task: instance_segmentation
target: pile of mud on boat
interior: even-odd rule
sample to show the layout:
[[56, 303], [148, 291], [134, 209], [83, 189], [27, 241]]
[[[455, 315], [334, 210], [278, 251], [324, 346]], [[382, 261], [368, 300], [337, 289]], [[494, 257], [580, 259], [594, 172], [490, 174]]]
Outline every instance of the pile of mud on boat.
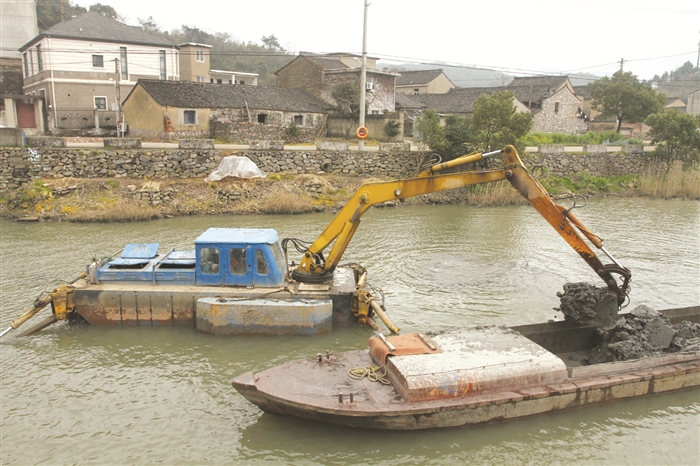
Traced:
[[[700, 306], [662, 311], [661, 316], [621, 314], [617, 324], [602, 332], [597, 328], [564, 321], [513, 327], [479, 327], [433, 335], [408, 334], [385, 337], [380, 334], [370, 339], [369, 350], [319, 354], [309, 359], [294, 361], [256, 373], [245, 373], [231, 381], [236, 390], [266, 413], [282, 414], [347, 426], [394, 430], [412, 430], [462, 426], [509, 420], [630, 398], [700, 386]], [[643, 344], [660, 346], [643, 358], [583, 365], [591, 355], [602, 351], [597, 345], [608, 336], [618, 342], [629, 341], [629, 329], [633, 323], [653, 328], [651, 339]], [[614, 359], [616, 346], [606, 348]], [[628, 340], [617, 339], [623, 332], [628, 334]]]

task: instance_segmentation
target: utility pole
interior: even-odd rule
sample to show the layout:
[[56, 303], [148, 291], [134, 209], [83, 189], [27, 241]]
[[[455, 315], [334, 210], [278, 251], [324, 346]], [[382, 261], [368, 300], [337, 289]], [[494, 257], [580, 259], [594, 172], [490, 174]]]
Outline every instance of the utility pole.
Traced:
[[115, 86], [116, 108], [116, 115], [117, 133], [117, 137], [119, 137], [120, 115], [120, 60], [117, 58], [115, 58]]
[[[368, 12], [369, 0], [364, 0], [364, 11], [363, 34], [362, 57], [360, 87], [361, 87], [359, 117], [359, 126], [364, 128], [365, 124], [366, 80], [366, 61], [367, 55], [366, 51], [367, 47], [367, 14]], [[358, 145], [358, 151], [362, 151], [364, 148], [364, 140], [359, 138]]]
[[619, 61], [620, 65], [620, 69], [621, 73], [623, 71], [624, 63], [624, 58], [621, 58], [620, 63]]

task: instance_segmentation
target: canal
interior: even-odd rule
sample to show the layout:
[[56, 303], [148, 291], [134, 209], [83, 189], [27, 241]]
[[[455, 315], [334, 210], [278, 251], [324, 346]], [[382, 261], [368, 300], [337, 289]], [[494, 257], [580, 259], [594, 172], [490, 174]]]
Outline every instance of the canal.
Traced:
[[[358, 325], [318, 336], [251, 336], [217, 337], [186, 328], [103, 328], [57, 324], [32, 337], [17, 339], [7, 335], [0, 346], [1, 465], [48, 464], [344, 464], [697, 464], [700, 453], [700, 389], [691, 390], [475, 428], [414, 432], [365, 431], [264, 414], [230, 388], [230, 378], [322, 352], [364, 348], [372, 331]], [[481, 324], [514, 325], [561, 319], [556, 295], [566, 281], [602, 282], [531, 207], [409, 206], [368, 211], [341, 262], [358, 262], [368, 267], [370, 284], [382, 290], [391, 317], [403, 332], [452, 329]], [[283, 236], [313, 240], [332, 218], [331, 214], [288, 216], [189, 217], [128, 224], [18, 223], [0, 219], [0, 329], [31, 306], [38, 294], [81, 272], [90, 260], [118, 251], [128, 242], [159, 242], [162, 248], [191, 248], [195, 238], [208, 227], [273, 227]], [[694, 201], [599, 198], [575, 213], [591, 230], [601, 236], [607, 249], [633, 273], [630, 309], [642, 303], [656, 309], [700, 305], [700, 202]]]

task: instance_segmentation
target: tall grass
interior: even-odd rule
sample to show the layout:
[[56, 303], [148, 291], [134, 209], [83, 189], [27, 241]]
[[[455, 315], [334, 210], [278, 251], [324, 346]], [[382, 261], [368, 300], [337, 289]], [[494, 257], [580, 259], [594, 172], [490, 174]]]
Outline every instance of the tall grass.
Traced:
[[637, 185], [637, 190], [640, 195], [658, 198], [675, 198], [700, 199], [700, 171], [696, 170], [688, 171], [684, 171], [680, 165], [675, 165], [667, 174], [664, 169], [658, 168], [648, 169], [644, 174], [640, 176]]
[[300, 195], [296, 193], [279, 193], [263, 200], [257, 207], [258, 212], [264, 214], [295, 214], [312, 212], [314, 208], [313, 202], [308, 197]]
[[466, 190], [465, 202], [470, 205], [489, 206], [501, 206], [516, 205], [526, 203], [526, 201], [512, 186], [508, 181], [499, 181], [494, 183], [481, 184], [468, 187]]
[[120, 200], [103, 208], [95, 208], [79, 209], [71, 213], [69, 220], [73, 222], [85, 223], [90, 222], [133, 222], [157, 219], [161, 217], [159, 210], [154, 207], [141, 204], [125, 200]]

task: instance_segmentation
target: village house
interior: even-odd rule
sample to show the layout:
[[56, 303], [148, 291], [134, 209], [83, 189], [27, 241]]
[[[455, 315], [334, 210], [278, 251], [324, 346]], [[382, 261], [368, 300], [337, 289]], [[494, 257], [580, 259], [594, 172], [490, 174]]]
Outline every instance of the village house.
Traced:
[[210, 58], [211, 45], [195, 43], [174, 44], [164, 37], [148, 33], [141, 28], [124, 24], [95, 12], [89, 12], [56, 25], [32, 39], [20, 48], [24, 82], [23, 93], [26, 99], [36, 96], [44, 104], [38, 108], [47, 114], [45, 131], [80, 130], [99, 128], [116, 128], [120, 114], [120, 104], [131, 91], [139, 79], [198, 82], [203, 83], [217, 82], [223, 74], [229, 82], [257, 84], [257, 74], [217, 70], [212, 74]]
[[[289, 63], [275, 72], [277, 79], [277, 85], [284, 88], [295, 88], [304, 89], [315, 96], [337, 106], [332, 96], [333, 90], [340, 84], [349, 83], [359, 87], [361, 80], [361, 56], [349, 54], [332, 54], [320, 55], [302, 52]], [[366, 60], [366, 100], [369, 114], [376, 114], [393, 113], [395, 109], [395, 84], [398, 74], [377, 70], [376, 65], [377, 58], [368, 58]]]
[[[257, 140], [313, 141], [317, 135], [324, 127], [328, 112], [332, 109], [330, 105], [301, 89], [240, 85], [224, 85], [183, 81], [139, 80], [122, 105], [130, 136], [152, 138], [176, 138], [199, 137], [216, 138], [238, 142]], [[291, 137], [288, 130], [292, 126], [296, 127], [297, 137]]]
[[539, 76], [537, 77], [516, 77], [505, 89], [511, 91], [517, 100], [527, 107], [533, 114], [533, 131], [547, 133], [577, 133], [582, 134], [588, 131], [588, 124], [590, 117], [583, 111], [582, 99], [578, 97], [568, 77], [564, 76]]
[[589, 119], [582, 107], [582, 99], [577, 96], [567, 77], [537, 77], [533, 78], [515, 78], [508, 86], [468, 88], [454, 88], [443, 94], [424, 94], [410, 95], [408, 99], [402, 99], [399, 104], [407, 121], [413, 119], [424, 110], [433, 110], [443, 118], [449, 114], [468, 118], [472, 117], [476, 100], [482, 95], [508, 91], [514, 95], [514, 105], [517, 112], [530, 112], [533, 116], [533, 131], [545, 132], [584, 133], [588, 130]]
[[396, 92], [409, 95], [428, 94], [443, 94], [456, 87], [445, 74], [442, 69], [436, 69], [432, 70], [402, 71], [396, 81]]
[[[166, 39], [146, 33], [139, 27], [129, 26], [94, 12], [89, 12], [59, 24], [40, 34], [20, 48], [23, 60], [24, 82], [24, 94], [36, 95], [45, 99], [48, 116], [51, 121], [50, 128], [90, 128], [94, 125], [116, 127], [120, 99], [133, 88], [137, 79], [144, 78], [179, 80], [179, 49]], [[94, 118], [89, 112], [94, 109], [97, 113]]]

